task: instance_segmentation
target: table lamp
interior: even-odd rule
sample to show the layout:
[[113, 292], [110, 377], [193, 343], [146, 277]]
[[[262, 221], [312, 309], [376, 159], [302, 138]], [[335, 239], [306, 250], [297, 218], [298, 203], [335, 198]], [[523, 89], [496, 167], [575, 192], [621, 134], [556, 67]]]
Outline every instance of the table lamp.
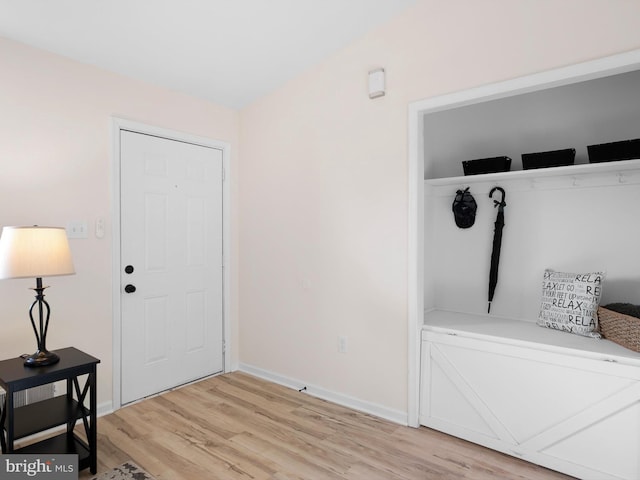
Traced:
[[[36, 277], [35, 300], [28, 311], [37, 341], [37, 351], [32, 355], [25, 358], [25, 366], [36, 367], [54, 364], [59, 361], [59, 356], [46, 350], [46, 337], [48, 329], [50, 313], [50, 306], [44, 298], [44, 288], [42, 282], [42, 277], [68, 275], [75, 273], [65, 229], [60, 227], [42, 227], [38, 226], [16, 227], [11, 226], [3, 228], [0, 238], [0, 279]], [[34, 318], [34, 310], [37, 310], [38, 326]]]

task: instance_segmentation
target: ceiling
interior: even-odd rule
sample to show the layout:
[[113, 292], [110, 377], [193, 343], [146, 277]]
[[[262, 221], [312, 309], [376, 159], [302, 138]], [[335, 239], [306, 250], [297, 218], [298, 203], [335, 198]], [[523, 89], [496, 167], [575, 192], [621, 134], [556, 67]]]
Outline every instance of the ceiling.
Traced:
[[287, 81], [355, 40], [409, 6], [417, 0], [0, 0], [0, 36], [11, 39], [134, 78], [212, 101], [233, 108], [239, 109], [282, 85]]

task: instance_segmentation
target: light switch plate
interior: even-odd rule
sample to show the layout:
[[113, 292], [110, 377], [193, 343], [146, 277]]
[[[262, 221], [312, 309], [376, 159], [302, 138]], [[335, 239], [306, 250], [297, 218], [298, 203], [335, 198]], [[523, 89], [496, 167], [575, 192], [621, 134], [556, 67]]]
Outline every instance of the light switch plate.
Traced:
[[88, 222], [85, 220], [81, 220], [79, 221], [72, 221], [68, 222], [66, 229], [68, 239], [69, 238], [88, 238]]

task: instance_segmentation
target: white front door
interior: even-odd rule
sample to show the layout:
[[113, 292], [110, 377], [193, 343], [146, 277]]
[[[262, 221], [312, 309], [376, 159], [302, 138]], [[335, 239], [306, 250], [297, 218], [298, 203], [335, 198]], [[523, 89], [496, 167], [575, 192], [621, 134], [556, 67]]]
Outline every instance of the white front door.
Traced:
[[121, 247], [121, 403], [127, 403], [223, 370], [223, 333], [222, 206], [223, 159], [222, 150], [123, 130], [120, 134]]

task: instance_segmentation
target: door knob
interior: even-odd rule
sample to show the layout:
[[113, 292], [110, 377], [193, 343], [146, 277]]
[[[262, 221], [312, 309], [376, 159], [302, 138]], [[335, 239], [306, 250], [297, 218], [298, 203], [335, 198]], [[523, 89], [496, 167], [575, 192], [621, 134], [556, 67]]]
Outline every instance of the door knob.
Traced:
[[134, 267], [131, 265], [127, 265], [125, 268], [125, 273], [130, 274], [134, 272]]
[[124, 289], [126, 293], [133, 293], [136, 291], [136, 287], [135, 286], [131, 284], [127, 284]]

